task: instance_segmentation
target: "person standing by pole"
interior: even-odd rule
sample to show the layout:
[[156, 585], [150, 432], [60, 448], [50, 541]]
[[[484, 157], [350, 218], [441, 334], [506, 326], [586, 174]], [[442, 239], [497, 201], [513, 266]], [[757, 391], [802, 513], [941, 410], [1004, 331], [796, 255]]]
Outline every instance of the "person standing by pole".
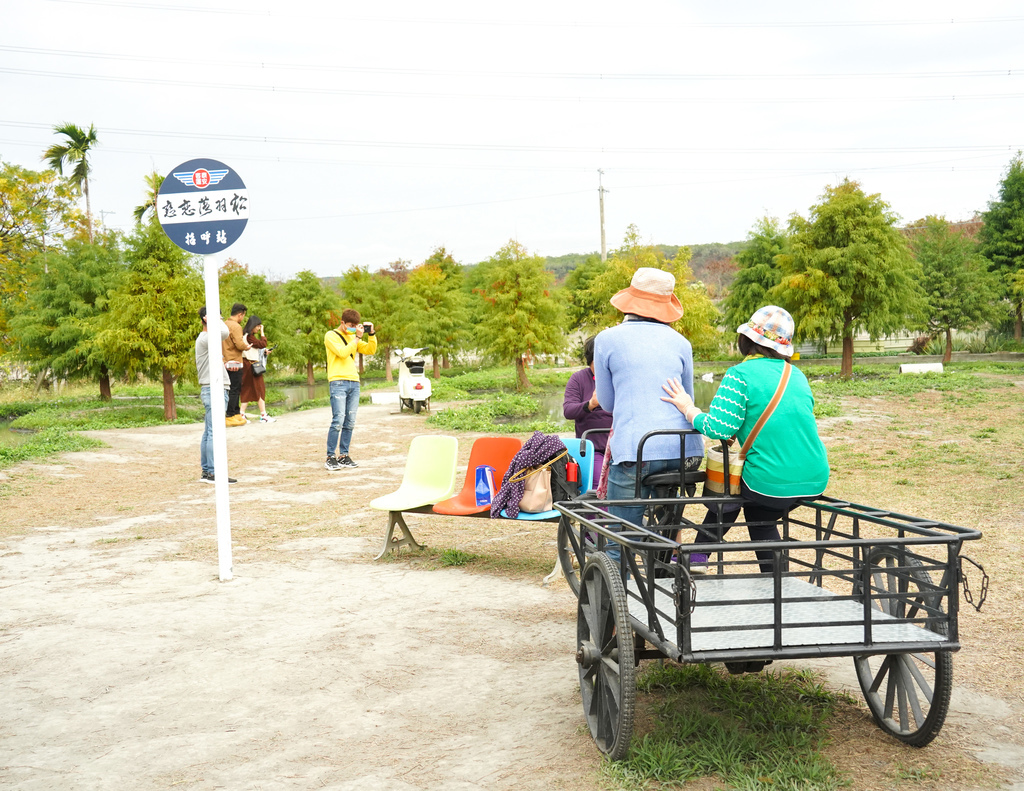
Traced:
[[243, 371], [243, 362], [242, 352], [250, 348], [250, 344], [245, 340], [241, 325], [248, 308], [242, 303], [235, 303], [231, 309], [230, 318], [224, 322], [229, 331], [229, 337], [223, 340], [222, 347], [224, 362], [230, 381], [229, 397], [225, 422], [226, 426], [246, 426], [246, 419], [240, 415], [240, 399]]
[[[339, 328], [326, 332], [325, 343], [332, 415], [332, 421], [328, 432], [325, 470], [334, 471], [346, 467], [358, 467], [357, 463], [348, 454], [354, 429], [359, 399], [360, 381], [355, 358], [356, 354], [372, 355], [376, 352], [377, 344], [372, 323], [362, 324], [359, 312], [351, 308], [343, 311]], [[364, 333], [368, 336], [368, 340], [363, 340]]]
[[[204, 431], [201, 438], [200, 460], [201, 464], [201, 482], [213, 484], [215, 480], [213, 441], [211, 381], [209, 361], [209, 333], [207, 321], [207, 309], [205, 305], [197, 311], [202, 324], [202, 329], [195, 342], [195, 357], [201, 398], [205, 412]], [[228, 339], [229, 331], [226, 325], [217, 319], [215, 323], [219, 324], [221, 341]], [[225, 380], [223, 388], [223, 397], [226, 408], [229, 395], [229, 383]], [[235, 479], [228, 477], [228, 483], [236, 483]]]

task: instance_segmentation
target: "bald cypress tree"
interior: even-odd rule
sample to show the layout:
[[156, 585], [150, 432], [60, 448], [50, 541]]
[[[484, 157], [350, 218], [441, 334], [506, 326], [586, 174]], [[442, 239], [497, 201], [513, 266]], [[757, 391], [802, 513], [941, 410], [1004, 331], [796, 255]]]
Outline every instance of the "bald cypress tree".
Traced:
[[925, 305], [916, 278], [920, 268], [910, 254], [905, 236], [896, 228], [897, 217], [878, 194], [867, 195], [856, 181], [845, 180], [835, 187], [826, 187], [820, 203], [812, 206], [808, 218], [796, 215], [790, 220], [790, 249], [776, 258], [782, 269], [780, 284], [769, 291], [768, 298], [792, 312], [797, 325], [797, 337], [841, 341], [843, 346], [841, 373], [844, 377], [852, 376], [854, 336], [863, 329], [873, 339], [921, 323]]

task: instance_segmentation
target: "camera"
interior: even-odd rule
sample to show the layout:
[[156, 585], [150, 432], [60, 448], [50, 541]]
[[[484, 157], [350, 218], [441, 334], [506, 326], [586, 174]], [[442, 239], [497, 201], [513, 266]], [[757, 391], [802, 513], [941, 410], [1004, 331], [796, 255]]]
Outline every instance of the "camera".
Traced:
[[373, 330], [373, 324], [369, 322], [364, 322], [363, 324], [363, 328], [364, 332], [371, 333]]

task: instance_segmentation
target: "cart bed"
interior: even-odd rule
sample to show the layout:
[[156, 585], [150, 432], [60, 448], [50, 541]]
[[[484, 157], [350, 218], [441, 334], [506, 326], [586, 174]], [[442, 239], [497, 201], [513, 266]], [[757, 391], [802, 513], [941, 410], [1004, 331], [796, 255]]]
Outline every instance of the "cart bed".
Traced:
[[[691, 651], [697, 653], [739, 649], [763, 649], [771, 653], [774, 647], [774, 590], [772, 577], [756, 579], [707, 576], [694, 579], [697, 605], [690, 619]], [[843, 654], [855, 653], [865, 646], [864, 605], [848, 597], [841, 597], [806, 581], [786, 577], [781, 581], [782, 619], [782, 648], [810, 647], [806, 655], [822, 654], [818, 646], [847, 647]], [[872, 652], [885, 652], [886, 643], [897, 645], [926, 642], [945, 642], [945, 636], [910, 623], [893, 623], [896, 619], [886, 613], [872, 609]], [[629, 580], [627, 593], [630, 616], [640, 625], [647, 623], [647, 608], [641, 598], [635, 580]], [[675, 611], [675, 604], [670, 593], [659, 586], [654, 589], [655, 606], [664, 618]], [[667, 642], [677, 659], [681, 652], [670, 638]], [[705, 631], [716, 627], [730, 627], [722, 631]], [[845, 621], [846, 625], [820, 626]]]

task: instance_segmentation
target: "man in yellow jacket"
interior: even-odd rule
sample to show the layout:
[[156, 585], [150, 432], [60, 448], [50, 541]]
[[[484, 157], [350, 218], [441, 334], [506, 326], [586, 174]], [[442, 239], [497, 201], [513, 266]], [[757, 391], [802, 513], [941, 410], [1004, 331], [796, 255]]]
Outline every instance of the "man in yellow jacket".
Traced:
[[360, 392], [360, 381], [355, 357], [357, 353], [366, 355], [375, 353], [377, 344], [372, 323], [362, 324], [359, 312], [353, 309], [346, 309], [342, 314], [338, 329], [328, 331], [325, 336], [328, 375], [332, 413], [332, 420], [327, 439], [327, 457], [324, 468], [329, 471], [339, 470], [343, 467], [358, 467], [357, 463], [349, 456], [349, 448], [355, 424]]

